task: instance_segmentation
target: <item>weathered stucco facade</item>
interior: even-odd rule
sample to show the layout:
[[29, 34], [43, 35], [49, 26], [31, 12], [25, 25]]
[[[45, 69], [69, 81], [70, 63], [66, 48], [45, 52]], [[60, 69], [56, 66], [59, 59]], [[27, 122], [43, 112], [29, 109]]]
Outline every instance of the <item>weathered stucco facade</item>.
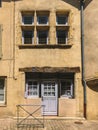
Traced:
[[[83, 117], [84, 110], [83, 105], [83, 88], [81, 80], [81, 38], [80, 17], [79, 2], [71, 0], [69, 1], [71, 2], [59, 0], [40, 0], [42, 1], [37, 0], [33, 0], [4, 1], [2, 0], [2, 5], [0, 8], [0, 18], [1, 32], [2, 42], [0, 44], [0, 51], [1, 56], [0, 63], [0, 78], [4, 80], [4, 86], [3, 97], [0, 103], [0, 117], [16, 116], [17, 110], [16, 105], [21, 104], [40, 104], [40, 105], [44, 103], [48, 104], [47, 111], [46, 109], [44, 114], [44, 112], [36, 113], [39, 115], [45, 114], [46, 115], [53, 115], [61, 117]], [[60, 36], [56, 35], [58, 30], [66, 31], [68, 32], [67, 37], [67, 44], [58, 44], [57, 40]], [[38, 40], [40, 39], [39, 32], [43, 30], [43, 27], [45, 31], [48, 31], [48, 40], [47, 44], [38, 44]], [[33, 36], [33, 44], [24, 44], [25, 38], [24, 32], [28, 30], [31, 33], [33, 29], [34, 38]], [[29, 87], [29, 80], [32, 84], [33, 88], [34, 86], [33, 81], [36, 81], [36, 86], [38, 89], [38, 95], [29, 95], [27, 91]], [[67, 25], [59, 25], [57, 20], [58, 16], [62, 15], [63, 19], [66, 13], [68, 17]], [[24, 16], [28, 17], [32, 15], [33, 21], [32, 25], [24, 25]], [[48, 25], [40, 25], [39, 20], [41, 15], [47, 17], [48, 21]], [[65, 80], [72, 82], [68, 82], [70, 85], [68, 91], [70, 91], [69, 96], [64, 93], [65, 89], [62, 86], [66, 84]], [[51, 95], [53, 87], [54, 89], [53, 83], [55, 83], [55, 91], [54, 98], [52, 94], [49, 99], [49, 90], [48, 92], [49, 85], [48, 83], [51, 83]], [[91, 97], [89, 102], [89, 93], [95, 94], [87, 87], [88, 94], [87, 101], [89, 106], [91, 99]], [[97, 101], [92, 105], [90, 110], [87, 106], [87, 114], [91, 114], [91, 109], [93, 109]], [[45, 94], [43, 94], [45, 91], [45, 83], [47, 83], [47, 98], [45, 100]], [[49, 109], [53, 107], [49, 104], [55, 104], [55, 112]], [[93, 112], [91, 118], [97, 118], [96, 115], [97, 109], [94, 116]], [[25, 113], [20, 113], [22, 117]], [[97, 92], [95, 95], [98, 96]], [[44, 101], [42, 100], [44, 96]], [[86, 116], [89, 118], [91, 116]], [[64, 96], [61, 94], [65, 94]]]
[[[97, 5], [98, 7], [98, 1], [94, 0], [92, 0], [86, 7], [84, 11], [84, 30], [85, 46], [85, 75], [87, 82], [87, 114], [89, 119], [94, 119], [92, 118], [98, 119], [98, 108], [97, 110], [98, 105], [97, 101], [98, 95], [98, 62], [97, 64], [98, 58], [98, 48], [97, 50], [98, 46], [98, 25], [95, 23], [98, 23], [98, 19], [97, 15], [98, 11]], [[91, 114], [92, 113], [94, 114]]]

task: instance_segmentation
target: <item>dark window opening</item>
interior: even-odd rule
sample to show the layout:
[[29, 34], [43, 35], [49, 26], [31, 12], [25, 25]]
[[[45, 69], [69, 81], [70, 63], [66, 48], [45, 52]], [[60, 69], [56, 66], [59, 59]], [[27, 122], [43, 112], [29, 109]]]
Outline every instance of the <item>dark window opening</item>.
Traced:
[[48, 42], [48, 31], [40, 30], [42, 31], [38, 31], [38, 44], [47, 44]]
[[38, 24], [48, 24], [48, 16], [38, 16]]
[[66, 44], [67, 42], [67, 34], [65, 30], [57, 30], [57, 43], [60, 44]]
[[24, 39], [23, 43], [26, 44], [32, 44], [33, 40], [33, 31], [23, 31], [23, 39]]
[[57, 16], [57, 24], [67, 24], [67, 18], [68, 20], [67, 16], [64, 16], [60, 15], [62, 16]]
[[4, 89], [5, 83], [5, 79], [0, 78], [0, 102], [4, 101], [5, 94]]
[[32, 24], [34, 22], [33, 17], [34, 16], [23, 16], [23, 23], [26, 24]]

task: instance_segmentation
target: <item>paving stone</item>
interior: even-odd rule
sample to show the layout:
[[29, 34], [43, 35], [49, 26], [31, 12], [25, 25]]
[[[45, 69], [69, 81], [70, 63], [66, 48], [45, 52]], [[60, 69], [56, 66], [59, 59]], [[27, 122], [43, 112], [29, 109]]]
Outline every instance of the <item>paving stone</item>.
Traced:
[[[49, 119], [48, 121], [48, 119], [44, 121], [45, 126], [44, 128], [35, 126], [36, 127], [32, 127], [29, 125], [30, 126], [25, 126], [17, 128], [16, 122], [18, 122], [14, 119], [0, 119], [0, 130], [98, 130], [98, 121], [89, 121], [85, 120], [81, 121], [83, 120], [79, 121], [73, 120], [56, 119], [52, 120], [54, 119]], [[28, 123], [28, 122], [31, 123], [28, 121], [25, 122]]]

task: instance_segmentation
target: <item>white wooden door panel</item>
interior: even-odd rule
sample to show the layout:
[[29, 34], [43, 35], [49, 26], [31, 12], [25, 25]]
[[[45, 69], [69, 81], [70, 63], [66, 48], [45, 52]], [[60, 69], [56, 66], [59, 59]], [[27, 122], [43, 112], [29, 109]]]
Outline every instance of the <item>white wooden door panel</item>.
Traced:
[[58, 97], [57, 92], [57, 84], [55, 82], [51, 81], [52, 82], [48, 81], [50, 82], [44, 82], [42, 85], [42, 104], [45, 106], [42, 112], [43, 115], [57, 115], [57, 95]]

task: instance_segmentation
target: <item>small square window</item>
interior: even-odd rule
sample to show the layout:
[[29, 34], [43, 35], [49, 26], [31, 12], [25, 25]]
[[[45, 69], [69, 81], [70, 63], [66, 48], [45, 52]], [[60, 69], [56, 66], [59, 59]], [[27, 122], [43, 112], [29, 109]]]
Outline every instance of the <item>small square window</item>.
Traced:
[[61, 81], [61, 97], [67, 97], [72, 98], [73, 96], [73, 84], [72, 80], [68, 80], [64, 81]]
[[37, 32], [38, 38], [38, 44], [48, 44], [48, 31], [46, 30], [40, 30]]
[[34, 19], [32, 15], [24, 15], [22, 18], [23, 25], [24, 24], [33, 24], [34, 23]]
[[68, 21], [68, 17], [65, 15], [57, 15], [56, 19], [57, 23], [58, 24], [62, 24], [67, 25]]
[[38, 24], [48, 24], [48, 16], [40, 15], [37, 17], [37, 20]]
[[37, 81], [28, 80], [26, 84], [26, 90], [25, 94], [27, 94], [25, 96], [29, 98], [35, 97], [39, 97], [39, 85]]
[[33, 31], [31, 30], [23, 30], [23, 44], [32, 44], [33, 42]]
[[0, 78], [0, 103], [4, 103], [5, 101], [5, 79], [4, 78]]
[[66, 44], [67, 42], [67, 32], [64, 30], [57, 30], [57, 44]]

